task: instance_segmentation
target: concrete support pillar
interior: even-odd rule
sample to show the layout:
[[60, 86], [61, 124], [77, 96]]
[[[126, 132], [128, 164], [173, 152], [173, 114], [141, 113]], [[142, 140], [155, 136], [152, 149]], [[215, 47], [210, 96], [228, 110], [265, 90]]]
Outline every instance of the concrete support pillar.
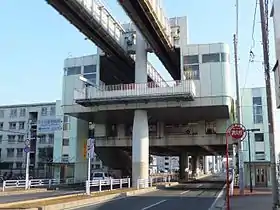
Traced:
[[[135, 110], [134, 117], [133, 127], [132, 142], [132, 185], [135, 187], [137, 183], [137, 179], [149, 179], [149, 131], [147, 111], [145, 110]], [[136, 39], [136, 51], [135, 74], [135, 83], [147, 83], [147, 59], [146, 44], [141, 34], [137, 30]]]
[[218, 156], [217, 159], [217, 172], [220, 172], [222, 168], [222, 165], [221, 156]]
[[157, 136], [159, 137], [163, 137], [164, 135], [164, 126], [165, 126], [163, 122], [157, 122]]
[[193, 177], [197, 177], [198, 173], [197, 175], [198, 162], [198, 158], [199, 160], [198, 156], [192, 156], [192, 175]]
[[147, 83], [147, 58], [146, 43], [141, 34], [137, 29], [136, 40], [136, 51], [135, 70], [135, 83]]
[[212, 172], [213, 174], [216, 170], [216, 163], [215, 156], [212, 156], [212, 166], [213, 170]]
[[187, 152], [182, 152], [179, 158], [180, 178], [180, 180], [184, 181], [188, 181], [189, 179], [189, 157]]
[[208, 174], [209, 172], [209, 165], [208, 156], [204, 156], [204, 163], [203, 164], [204, 174]]

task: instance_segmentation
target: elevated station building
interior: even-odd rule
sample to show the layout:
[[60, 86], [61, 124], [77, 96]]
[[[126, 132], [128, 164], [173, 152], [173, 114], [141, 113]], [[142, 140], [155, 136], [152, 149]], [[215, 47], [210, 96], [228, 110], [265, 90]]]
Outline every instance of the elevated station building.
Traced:
[[[65, 60], [64, 69], [62, 105], [64, 114], [78, 118], [77, 147], [83, 149], [83, 141], [89, 137], [89, 123], [94, 125], [95, 151], [104, 164], [111, 168], [122, 170], [123, 175], [132, 175], [133, 185], [138, 178], [148, 178], [149, 164], [149, 155], [180, 156], [180, 179], [188, 179], [185, 168], [189, 168], [188, 156], [192, 156], [192, 169], [195, 174], [198, 163], [199, 156], [220, 155], [225, 154], [225, 131], [232, 122], [234, 117], [234, 99], [231, 83], [231, 75], [228, 45], [222, 43], [200, 44], [188, 44], [188, 38], [187, 21], [186, 17], [166, 18], [163, 13], [153, 16], [146, 10], [153, 10], [158, 9], [157, 5], [152, 5], [145, 1], [139, 8], [140, 1], [122, 1], [121, 5], [134, 23], [123, 25], [118, 24], [108, 13], [104, 6], [97, 6], [99, 1], [86, 1], [80, 0], [70, 1], [47, 0], [51, 5], [92, 40], [99, 48], [97, 54], [78, 58], [70, 58]], [[174, 80], [166, 82], [148, 61], [146, 54], [150, 52], [155, 53], [168, 71]], [[78, 170], [81, 177], [86, 175], [86, 162], [77, 165], [74, 170]], [[107, 20], [102, 18], [106, 11]]]

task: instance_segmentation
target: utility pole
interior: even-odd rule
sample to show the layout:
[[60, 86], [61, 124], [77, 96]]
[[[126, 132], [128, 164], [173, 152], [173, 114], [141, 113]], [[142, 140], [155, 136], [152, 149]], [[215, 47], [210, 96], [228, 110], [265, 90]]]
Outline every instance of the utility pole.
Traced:
[[26, 163], [25, 168], [26, 166], [25, 177], [25, 190], [29, 189], [29, 177], [30, 161], [30, 144], [31, 140], [30, 136], [31, 137], [30, 133], [31, 129], [31, 122], [29, 119], [28, 124], [27, 132], [26, 136], [25, 145], [24, 151], [26, 152]]
[[269, 54], [268, 31], [268, 0], [265, 0], [265, 5], [263, 0], [259, 0], [260, 8], [261, 25], [262, 37], [263, 50], [264, 62], [264, 66], [265, 80], [266, 90], [267, 104], [268, 120], [269, 136], [270, 150], [271, 172], [272, 190], [273, 200], [273, 204], [272, 208], [273, 210], [277, 210], [280, 206], [279, 200], [278, 183], [276, 171], [276, 159], [275, 152], [274, 129], [274, 122], [273, 118], [272, 99], [271, 93], [270, 74]]
[[[238, 65], [238, 42], [239, 22], [239, 0], [236, 0], [236, 31], [233, 37], [234, 47], [234, 58], [235, 70], [236, 90], [236, 122], [240, 124], [241, 122], [240, 116], [241, 116], [240, 97], [239, 88], [239, 84]], [[240, 141], [238, 141], [238, 157], [239, 165], [238, 163], [239, 169], [239, 185], [240, 195], [243, 195], [244, 193], [244, 168], [243, 153], [242, 142]]]
[[[234, 52], [235, 70], [236, 89], [236, 121], [237, 123], [241, 123], [240, 116], [241, 116], [240, 111], [240, 101], [239, 84], [238, 65], [237, 43], [238, 42], [236, 34], [234, 34]], [[243, 195], [244, 193], [244, 169], [243, 164], [244, 166], [243, 159], [242, 142], [240, 141], [238, 141], [238, 149], [239, 173], [239, 186], [240, 194]]]

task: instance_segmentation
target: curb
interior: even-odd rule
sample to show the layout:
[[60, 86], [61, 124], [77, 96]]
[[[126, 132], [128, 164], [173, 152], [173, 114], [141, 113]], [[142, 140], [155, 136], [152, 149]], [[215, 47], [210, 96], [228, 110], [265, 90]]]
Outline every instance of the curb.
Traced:
[[7, 192], [3, 191], [5, 192], [0, 192], [0, 197], [2, 196], [17, 195], [24, 194], [28, 194], [37, 193], [49, 191], [46, 189], [30, 189], [28, 190], [24, 190], [20, 191], [22, 190], [14, 191]]
[[[53, 204], [36, 208], [30, 208], [27, 210], [67, 210], [74, 209], [87, 206], [98, 204], [105, 202], [110, 201], [121, 199], [132, 196], [136, 196], [142, 194], [148, 193], [154, 191], [158, 190], [157, 189], [156, 187], [152, 187], [144, 189], [136, 190], [135, 190], [128, 192], [117, 193], [113, 194], [96, 197], [74, 201], [72, 201], [65, 203]], [[77, 196], [82, 195], [86, 195], [83, 193], [79, 193], [81, 194], [68, 195], [55, 197], [53, 198], [37, 199], [30, 201], [24, 201], [16, 202], [12, 203], [0, 204], [0, 209], [3, 208], [9, 208], [9, 206], [14, 205], [26, 204], [32, 202], [39, 202], [61, 198], [68, 198]]]
[[225, 184], [224, 186], [221, 191], [220, 191], [218, 195], [214, 201], [211, 206], [208, 210], [224, 210], [225, 208], [225, 202], [224, 195], [226, 194], [224, 194], [226, 186]]

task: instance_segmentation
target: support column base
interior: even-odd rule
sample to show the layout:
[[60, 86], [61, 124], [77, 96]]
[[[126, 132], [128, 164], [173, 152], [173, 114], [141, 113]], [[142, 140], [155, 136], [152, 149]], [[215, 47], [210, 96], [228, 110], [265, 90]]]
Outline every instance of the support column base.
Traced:
[[132, 185], [133, 187], [137, 187], [137, 180], [140, 179], [147, 179], [148, 181], [149, 177], [149, 172], [148, 174], [149, 168], [149, 164], [145, 162], [133, 162], [132, 165]]

